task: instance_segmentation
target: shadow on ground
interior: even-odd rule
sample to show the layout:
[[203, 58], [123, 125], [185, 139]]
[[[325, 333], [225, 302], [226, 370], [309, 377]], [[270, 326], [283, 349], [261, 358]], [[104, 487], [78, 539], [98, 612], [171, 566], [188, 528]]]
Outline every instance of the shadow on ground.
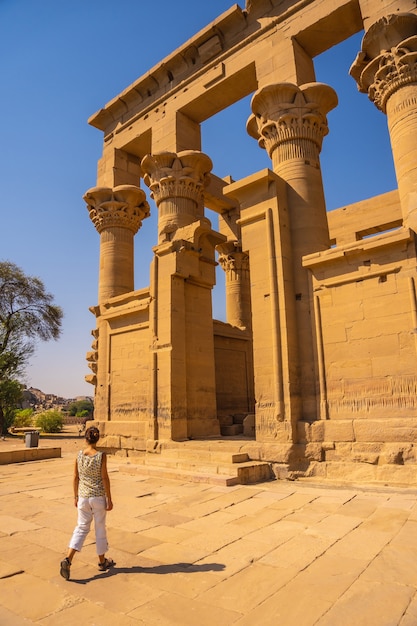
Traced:
[[176, 563], [174, 564], [170, 564], [147, 567], [138, 566], [128, 567], [111, 567], [108, 571], [97, 574], [89, 578], [83, 579], [70, 578], [70, 582], [78, 584], [86, 584], [94, 580], [105, 578], [121, 574], [157, 574], [159, 575], [175, 573], [193, 573], [213, 571], [221, 571], [225, 569], [225, 565], [217, 563], [208, 563], [200, 565], [189, 563]]

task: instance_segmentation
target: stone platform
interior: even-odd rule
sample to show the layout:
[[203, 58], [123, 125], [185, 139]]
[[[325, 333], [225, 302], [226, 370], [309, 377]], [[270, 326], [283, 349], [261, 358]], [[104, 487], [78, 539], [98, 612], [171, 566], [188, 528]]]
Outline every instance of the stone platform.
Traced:
[[72, 626], [78, 623], [88, 626], [247, 626], [254, 624], [296, 626], [416, 626], [417, 622], [417, 490], [374, 487], [340, 487], [329, 482], [321, 485], [310, 482], [277, 480], [254, 485], [218, 486], [144, 475], [124, 459], [110, 457], [108, 461], [115, 509], [108, 514], [109, 555], [117, 562], [110, 572], [98, 572], [93, 535], [89, 536], [83, 550], [74, 559], [70, 582], [59, 577], [59, 566], [77, 518], [72, 497], [73, 452], [63, 451], [62, 458], [0, 466], [0, 623], [4, 626]]
[[270, 463], [253, 460], [246, 450], [247, 446], [254, 443], [250, 440], [240, 439], [211, 439], [179, 442], [169, 441], [160, 444], [157, 451], [137, 454], [131, 458], [131, 471], [154, 476], [226, 486], [241, 484], [252, 484], [276, 478], [275, 477]]
[[44, 460], [52, 458], [56, 458], [61, 456], [61, 448], [55, 447], [46, 447], [44, 448], [34, 447], [32, 448], [22, 448], [6, 450], [0, 450], [0, 465], [4, 465], [16, 463], [20, 463], [30, 461]]

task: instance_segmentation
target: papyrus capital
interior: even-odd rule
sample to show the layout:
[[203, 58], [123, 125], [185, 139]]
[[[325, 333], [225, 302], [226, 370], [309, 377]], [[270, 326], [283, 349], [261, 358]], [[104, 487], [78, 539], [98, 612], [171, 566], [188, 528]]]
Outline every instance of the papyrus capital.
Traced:
[[150, 212], [149, 205], [144, 191], [138, 187], [133, 185], [122, 185], [112, 188], [96, 187], [87, 191], [84, 196], [89, 212], [90, 218], [98, 232], [100, 233], [107, 228], [120, 227], [130, 230], [135, 234], [141, 226], [143, 219], [149, 216]]
[[371, 26], [364, 36], [362, 42], [362, 47], [350, 69], [350, 74], [356, 81], [361, 92], [367, 93], [370, 99], [381, 111], [386, 112], [386, 104], [391, 95], [402, 87], [411, 84], [417, 84], [417, 16], [410, 13], [398, 13], [383, 18]]
[[323, 138], [328, 132], [326, 114], [337, 105], [337, 96], [334, 90], [327, 85], [320, 83], [310, 83], [300, 86], [289, 83], [280, 83], [264, 87], [256, 92], [251, 103], [253, 113], [250, 117], [247, 124], [247, 132], [256, 139], [261, 147], [266, 149], [271, 159], [275, 150], [279, 150], [278, 162], [301, 158], [313, 160], [318, 160]]
[[198, 151], [190, 151], [176, 153], [166, 152], [150, 155], [146, 155], [142, 161], [141, 166], [144, 173], [144, 182], [150, 188], [152, 197], [158, 206], [164, 200], [176, 198], [192, 199], [199, 205], [203, 202], [204, 190], [209, 181], [209, 174], [212, 168], [212, 161], [208, 156]]

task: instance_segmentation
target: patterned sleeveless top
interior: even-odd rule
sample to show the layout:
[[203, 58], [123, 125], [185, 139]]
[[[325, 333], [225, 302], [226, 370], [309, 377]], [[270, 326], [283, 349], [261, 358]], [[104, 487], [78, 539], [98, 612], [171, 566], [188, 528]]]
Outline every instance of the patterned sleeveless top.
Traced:
[[97, 497], [105, 495], [105, 491], [101, 476], [102, 452], [98, 452], [93, 456], [87, 456], [80, 451], [77, 458], [77, 462], [79, 478], [79, 484], [78, 493], [79, 497]]

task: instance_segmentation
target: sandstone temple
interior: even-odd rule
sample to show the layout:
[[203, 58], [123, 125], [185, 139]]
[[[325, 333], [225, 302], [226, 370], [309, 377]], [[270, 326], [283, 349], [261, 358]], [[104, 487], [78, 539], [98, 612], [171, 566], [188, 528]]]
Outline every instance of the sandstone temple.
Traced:
[[[229, 451], [232, 445], [279, 478], [299, 476], [409, 484], [417, 480], [417, 249], [417, 5], [415, 0], [247, 0], [245, 8], [234, 5], [91, 117], [89, 123], [103, 132], [103, 152], [98, 164], [97, 184], [83, 196], [100, 239], [99, 284], [92, 349], [86, 356], [92, 373], [85, 378], [95, 386], [95, 418], [104, 436], [103, 445], [122, 455], [162, 458], [165, 451], [194, 449], [197, 461], [204, 465], [203, 444]], [[316, 81], [314, 58], [360, 31], [363, 44], [345, 71], [350, 73], [363, 97], [386, 116], [397, 182], [395, 190], [326, 213], [320, 159], [321, 148], [331, 130], [326, 115], [339, 104], [334, 87]], [[201, 149], [201, 124], [250, 94], [252, 98], [245, 130], [269, 156], [271, 166], [239, 180], [215, 176], [215, 163]], [[153, 258], [149, 271], [149, 287], [136, 291], [134, 286], [134, 245], [152, 246]], [[212, 319], [212, 297], [217, 263], [225, 272], [226, 323]], [[158, 215], [157, 240], [142, 242], [139, 229], [151, 212]], [[218, 224], [209, 220], [204, 209], [218, 214]]]

